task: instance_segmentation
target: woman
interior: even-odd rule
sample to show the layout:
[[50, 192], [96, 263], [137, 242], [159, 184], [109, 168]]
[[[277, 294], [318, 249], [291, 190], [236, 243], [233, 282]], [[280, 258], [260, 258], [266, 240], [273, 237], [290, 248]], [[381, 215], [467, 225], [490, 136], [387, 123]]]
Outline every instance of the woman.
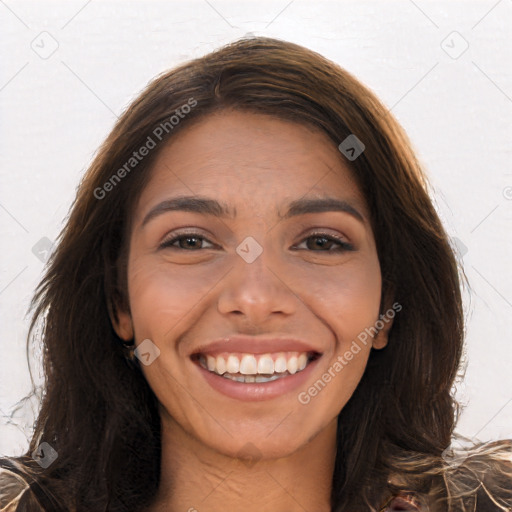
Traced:
[[45, 351], [45, 393], [28, 452], [24, 457], [3, 459], [3, 510], [156, 511], [264, 511], [512, 510], [511, 441], [477, 445], [453, 457], [447, 454], [457, 417], [457, 405], [450, 393], [459, 364], [463, 343], [463, 317], [458, 266], [446, 234], [428, 196], [427, 181], [400, 125], [369, 90], [339, 66], [298, 45], [269, 38], [243, 39], [156, 78], [122, 115], [86, 174], [46, 274], [35, 295], [31, 336], [40, 325]]

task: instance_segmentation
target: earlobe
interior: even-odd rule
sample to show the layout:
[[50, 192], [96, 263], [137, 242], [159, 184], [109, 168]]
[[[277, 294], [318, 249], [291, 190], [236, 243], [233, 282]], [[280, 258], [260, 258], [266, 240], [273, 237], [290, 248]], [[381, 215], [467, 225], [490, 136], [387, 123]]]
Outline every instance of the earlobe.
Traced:
[[118, 312], [118, 321], [116, 322], [112, 321], [114, 329], [119, 337], [125, 341], [131, 341], [134, 337], [133, 326], [131, 317], [128, 313], [122, 312]]
[[116, 333], [119, 337], [125, 341], [131, 341], [134, 337], [134, 332], [132, 320], [130, 313], [123, 308], [119, 307], [114, 307], [110, 302], [109, 305], [109, 314], [112, 325]]
[[393, 297], [395, 290], [394, 286], [388, 282], [386, 287], [386, 291], [384, 294], [384, 305], [389, 308], [382, 314], [381, 314], [376, 324], [378, 331], [373, 338], [372, 347], [377, 350], [383, 349], [387, 346], [389, 339], [389, 333], [392, 327], [396, 311], [401, 311], [401, 305], [399, 309], [395, 310], [397, 303], [393, 303]]
[[393, 321], [393, 320], [388, 318], [386, 323], [383, 319], [382, 322], [386, 324], [382, 329], [377, 332], [373, 339], [372, 346], [374, 349], [378, 350], [382, 349], [386, 347], [388, 343], [388, 337]]

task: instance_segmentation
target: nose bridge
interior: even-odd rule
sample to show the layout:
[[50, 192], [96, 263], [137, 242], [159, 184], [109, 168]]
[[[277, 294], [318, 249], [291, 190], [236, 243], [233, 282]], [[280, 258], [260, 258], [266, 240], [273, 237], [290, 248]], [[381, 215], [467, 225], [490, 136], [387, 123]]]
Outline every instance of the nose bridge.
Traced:
[[240, 236], [238, 245], [236, 247], [236, 253], [245, 264], [252, 265], [258, 261], [257, 268], [263, 262], [267, 262], [272, 252], [273, 235], [276, 233], [272, 228], [273, 219], [266, 219], [261, 210], [253, 203], [254, 199], [247, 201], [247, 205], [253, 205], [248, 208], [248, 212], [252, 212], [252, 215], [248, 213], [240, 219], [242, 225], [245, 225], [245, 233], [239, 231], [236, 234]]
[[254, 321], [260, 321], [271, 313], [276, 311], [291, 312], [293, 308], [294, 293], [286, 286], [284, 276], [279, 278], [277, 268], [282, 268], [276, 260], [274, 249], [270, 248], [271, 237], [265, 235], [265, 230], [259, 230], [259, 236], [246, 236], [236, 248], [236, 257], [233, 264], [233, 269], [226, 277], [226, 283], [219, 299], [219, 309], [224, 313], [235, 311], [243, 313]]
[[263, 230], [257, 240], [254, 236], [246, 236], [236, 248], [235, 272], [241, 281], [245, 281], [253, 287], [254, 284], [268, 286], [268, 281], [273, 272], [269, 269], [275, 266], [275, 260], [273, 265], [272, 260], [273, 251], [270, 246], [271, 242], [270, 237], [266, 236]]

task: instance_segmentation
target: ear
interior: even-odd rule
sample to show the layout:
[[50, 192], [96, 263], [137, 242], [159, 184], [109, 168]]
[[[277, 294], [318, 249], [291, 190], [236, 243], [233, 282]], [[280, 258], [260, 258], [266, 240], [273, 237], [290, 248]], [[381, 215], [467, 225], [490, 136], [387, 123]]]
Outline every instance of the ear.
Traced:
[[374, 336], [372, 344], [372, 348], [379, 350], [384, 348], [387, 346], [389, 338], [389, 332], [391, 328], [394, 320], [384, 313], [384, 314], [380, 316], [382, 323], [384, 323], [384, 327], [378, 331], [376, 335]]
[[117, 295], [113, 300], [109, 302], [108, 310], [110, 319], [113, 327], [118, 336], [125, 341], [131, 341], [134, 337], [134, 332], [132, 320], [129, 308], [125, 305], [123, 300]]
[[372, 347], [378, 350], [385, 348], [387, 346], [389, 339], [389, 333], [393, 325], [394, 318], [397, 312], [401, 310], [402, 306], [398, 302], [393, 302], [395, 289], [391, 283], [387, 283], [386, 290], [383, 295], [382, 306], [383, 304], [382, 311], [376, 324], [376, 327], [381, 327], [373, 338]]

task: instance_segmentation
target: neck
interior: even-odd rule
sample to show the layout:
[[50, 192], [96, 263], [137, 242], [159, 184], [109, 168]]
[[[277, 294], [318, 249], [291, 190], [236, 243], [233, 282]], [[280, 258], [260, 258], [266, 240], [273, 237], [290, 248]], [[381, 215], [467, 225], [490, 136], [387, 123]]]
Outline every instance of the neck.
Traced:
[[168, 416], [162, 414], [162, 446], [161, 473], [158, 491], [149, 512], [219, 512], [229, 510], [243, 510], [247, 512], [302, 512], [309, 509], [318, 512], [330, 512], [330, 498], [336, 450], [336, 418], [307, 444], [288, 456], [277, 459], [242, 460], [224, 455], [193, 438]]

